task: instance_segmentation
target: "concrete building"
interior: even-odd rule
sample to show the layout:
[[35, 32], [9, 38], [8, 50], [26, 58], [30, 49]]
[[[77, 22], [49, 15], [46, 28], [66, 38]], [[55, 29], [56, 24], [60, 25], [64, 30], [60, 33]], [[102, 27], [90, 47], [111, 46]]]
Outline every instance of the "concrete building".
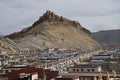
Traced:
[[69, 66], [68, 72], [82, 72], [80, 73], [85, 72], [89, 72], [87, 73], [92, 72], [101, 72], [101, 66], [90, 64], [80, 64], [82, 65], [77, 65], [70, 67]]

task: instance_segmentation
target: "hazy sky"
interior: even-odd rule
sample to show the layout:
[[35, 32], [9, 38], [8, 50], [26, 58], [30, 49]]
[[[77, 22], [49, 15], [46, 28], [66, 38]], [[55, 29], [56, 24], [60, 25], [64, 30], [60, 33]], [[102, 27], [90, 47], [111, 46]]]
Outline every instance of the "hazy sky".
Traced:
[[32, 25], [40, 16], [48, 10], [50, 10], [61, 16], [63, 16], [70, 19], [77, 20], [82, 24], [82, 26], [88, 29], [93, 32], [95, 32], [101, 30], [118, 29], [120, 28], [120, 0], [0, 0], [0, 34], [7, 34], [18, 31], [24, 28], [25, 27]]

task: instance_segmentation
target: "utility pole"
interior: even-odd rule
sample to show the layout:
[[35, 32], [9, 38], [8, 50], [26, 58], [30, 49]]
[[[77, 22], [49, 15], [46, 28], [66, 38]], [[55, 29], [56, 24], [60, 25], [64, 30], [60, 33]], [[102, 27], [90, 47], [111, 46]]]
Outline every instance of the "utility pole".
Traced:
[[45, 69], [43, 67], [43, 80], [46, 80], [46, 76], [47, 77], [45, 73]]

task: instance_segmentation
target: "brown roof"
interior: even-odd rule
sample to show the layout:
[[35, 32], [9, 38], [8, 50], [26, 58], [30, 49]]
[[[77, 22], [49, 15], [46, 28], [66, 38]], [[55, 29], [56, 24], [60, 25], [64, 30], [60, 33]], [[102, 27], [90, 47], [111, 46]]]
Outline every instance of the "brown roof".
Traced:
[[[38, 77], [41, 78], [43, 78], [43, 69], [42, 68], [28, 67], [29, 68], [25, 68], [18, 71], [15, 71], [7, 73], [7, 78], [8, 76], [9, 80], [18, 80], [19, 78], [19, 74], [22, 73], [31, 73], [29, 74], [37, 72], [38, 73]], [[45, 80], [50, 80], [50, 79], [55, 77], [58, 76], [58, 71], [55, 71], [45, 70], [45, 75], [46, 73], [47, 79]]]

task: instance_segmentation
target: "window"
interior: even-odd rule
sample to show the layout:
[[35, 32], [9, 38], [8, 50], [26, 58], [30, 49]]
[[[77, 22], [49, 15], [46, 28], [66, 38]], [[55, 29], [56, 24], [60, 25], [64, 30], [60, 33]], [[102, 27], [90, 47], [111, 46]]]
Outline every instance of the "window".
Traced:
[[94, 69], [92, 69], [92, 72], [94, 72]]
[[75, 72], [75, 69], [73, 69], [73, 72]]
[[90, 69], [86, 70], [89, 72], [90, 72]]
[[77, 72], [79, 72], [79, 69], [77, 69]]
[[8, 73], [8, 70], [5, 70], [5, 73]]
[[81, 72], [83, 72], [83, 69], [81, 69]]

